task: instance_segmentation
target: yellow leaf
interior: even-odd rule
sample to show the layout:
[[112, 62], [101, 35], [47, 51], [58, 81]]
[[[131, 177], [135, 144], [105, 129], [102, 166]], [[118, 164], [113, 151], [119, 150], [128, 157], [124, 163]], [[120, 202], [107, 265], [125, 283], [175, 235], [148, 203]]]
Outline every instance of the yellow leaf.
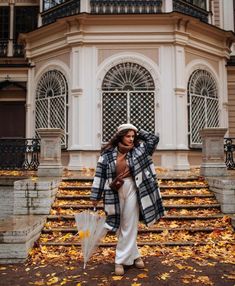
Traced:
[[77, 283], [76, 286], [81, 286], [81, 283]]
[[164, 273], [159, 277], [163, 280], [167, 280], [170, 276], [169, 273]]
[[136, 276], [139, 278], [145, 278], [149, 276], [145, 273], [141, 273]]
[[82, 230], [78, 232], [80, 238], [82, 239], [86, 238], [90, 236], [90, 231], [88, 230], [83, 230], [85, 231]]
[[141, 286], [141, 283], [137, 283], [135, 282], [130, 285], [132, 286]]
[[59, 278], [55, 276], [55, 277], [52, 278], [48, 280], [47, 285], [50, 285], [54, 284], [58, 282]]
[[112, 279], [116, 281], [117, 280], [121, 280], [122, 278], [122, 276], [112, 276]]

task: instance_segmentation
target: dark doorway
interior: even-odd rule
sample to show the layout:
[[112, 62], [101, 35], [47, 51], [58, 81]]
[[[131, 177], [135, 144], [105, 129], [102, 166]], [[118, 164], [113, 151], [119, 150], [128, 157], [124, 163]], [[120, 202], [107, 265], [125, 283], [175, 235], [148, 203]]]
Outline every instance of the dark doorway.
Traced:
[[25, 137], [25, 103], [24, 101], [20, 102], [2, 102], [4, 101], [0, 102], [0, 138], [5, 137]]

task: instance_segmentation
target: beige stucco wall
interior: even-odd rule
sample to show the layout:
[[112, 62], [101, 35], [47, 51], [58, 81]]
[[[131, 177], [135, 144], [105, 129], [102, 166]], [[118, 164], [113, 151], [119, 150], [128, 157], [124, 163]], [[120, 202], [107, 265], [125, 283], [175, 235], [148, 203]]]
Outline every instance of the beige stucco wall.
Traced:
[[185, 61], [186, 65], [187, 65], [194, 60], [204, 60], [210, 64], [214, 69], [217, 74], [219, 73], [219, 61], [218, 57], [213, 56], [205, 52], [197, 50], [194, 50], [190, 48], [186, 48], [185, 55]]
[[159, 48], [157, 47], [149, 47], [149, 45], [145, 47], [144, 46], [137, 49], [135, 46], [124, 46], [126, 47], [115, 45], [111, 45], [104, 47], [100, 47], [98, 50], [98, 63], [99, 65], [106, 59], [110, 57], [115, 54], [125, 52], [131, 51], [129, 52], [139, 53], [144, 55], [149, 58], [154, 62], [158, 64], [159, 64]]
[[45, 56], [36, 58], [35, 61], [35, 73], [37, 74], [39, 70], [40, 70], [49, 65], [50, 65], [50, 62], [60, 62], [64, 63], [68, 68], [70, 64], [70, 54], [68, 50], [65, 51], [57, 52], [56, 52], [52, 54], [49, 54]]

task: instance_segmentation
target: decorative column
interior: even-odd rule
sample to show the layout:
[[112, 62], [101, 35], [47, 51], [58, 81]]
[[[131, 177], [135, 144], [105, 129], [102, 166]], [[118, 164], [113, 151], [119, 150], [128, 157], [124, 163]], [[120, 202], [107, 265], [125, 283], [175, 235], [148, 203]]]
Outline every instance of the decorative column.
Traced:
[[68, 144], [69, 156], [68, 170], [80, 170], [81, 168], [80, 156], [78, 150], [82, 149], [81, 148], [79, 140], [80, 119], [79, 104], [80, 98], [83, 94], [83, 89], [80, 88], [82, 80], [80, 79], [83, 77], [82, 64], [82, 49], [75, 47], [72, 49], [71, 58], [71, 109], [69, 115], [69, 133], [70, 135]]
[[169, 13], [173, 11], [173, 0], [165, 0], [164, 3], [164, 11], [165, 13]]
[[188, 160], [188, 156], [187, 152], [188, 148], [187, 127], [188, 129], [187, 122], [188, 122], [187, 115], [187, 91], [185, 87], [185, 53], [184, 46], [176, 45], [175, 48], [175, 80], [176, 84], [175, 88], [176, 112], [176, 149], [177, 151], [176, 156], [176, 160], [174, 168], [176, 170], [189, 170], [190, 166]]
[[33, 110], [32, 112], [33, 106], [33, 94], [35, 89], [34, 88], [34, 69], [36, 68], [29, 68], [28, 71], [27, 89], [26, 98], [26, 106], [25, 104], [26, 110], [26, 137], [29, 138], [33, 137], [34, 130], [33, 123], [34, 125], [33, 114]]
[[8, 52], [7, 56], [9, 57], [13, 56], [13, 45], [14, 29], [14, 10], [15, 2], [13, 1], [11, 1], [9, 2], [10, 6], [10, 31], [8, 45]]
[[63, 130], [59, 128], [39, 128], [37, 131], [41, 139], [40, 154], [40, 164], [38, 168], [38, 176], [41, 177], [54, 177], [61, 176], [63, 171], [63, 169], [61, 161], [61, 140], [64, 134], [64, 130]]
[[90, 0], [84, 0], [80, 1], [80, 13], [90, 13], [90, 9], [91, 11], [90, 6]]
[[199, 131], [202, 139], [202, 161], [200, 173], [203, 176], [207, 177], [222, 176], [226, 174], [227, 169], [225, 164], [224, 153], [224, 136], [227, 130], [226, 128], [206, 128]]

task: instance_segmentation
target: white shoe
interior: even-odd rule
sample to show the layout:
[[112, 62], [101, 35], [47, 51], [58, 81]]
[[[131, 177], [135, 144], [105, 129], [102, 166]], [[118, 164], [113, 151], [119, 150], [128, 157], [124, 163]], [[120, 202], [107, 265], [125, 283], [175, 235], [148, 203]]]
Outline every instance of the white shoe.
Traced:
[[119, 276], [123, 276], [124, 274], [124, 268], [122, 264], [115, 264], [115, 275]]
[[145, 265], [141, 257], [140, 257], [136, 259], [135, 259], [134, 263], [135, 267], [141, 269], [145, 267]]

